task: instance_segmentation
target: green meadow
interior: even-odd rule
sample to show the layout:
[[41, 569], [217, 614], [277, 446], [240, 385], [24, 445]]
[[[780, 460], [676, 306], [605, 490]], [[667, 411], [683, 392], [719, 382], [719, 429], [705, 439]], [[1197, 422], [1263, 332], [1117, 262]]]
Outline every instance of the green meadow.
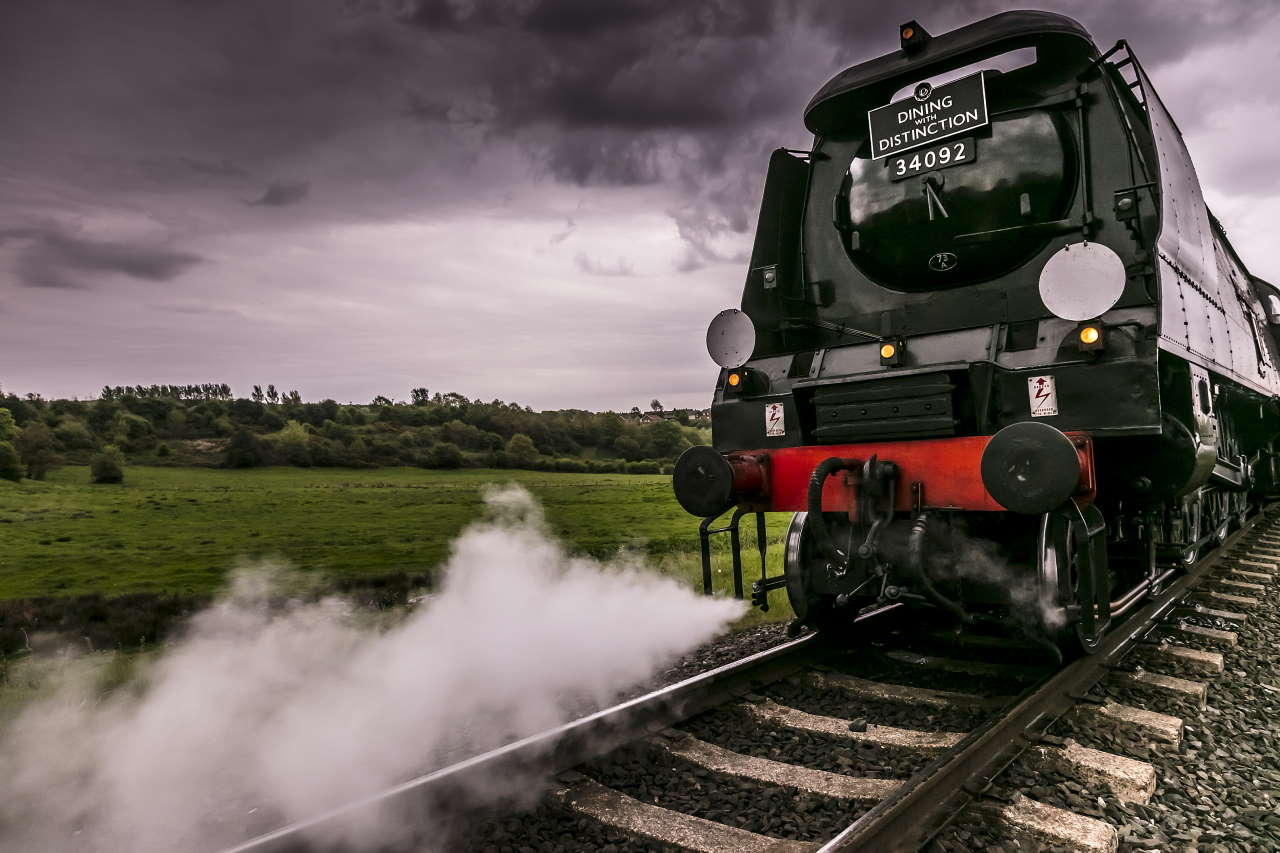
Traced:
[[[520, 483], [542, 502], [551, 531], [574, 553], [606, 558], [627, 551], [645, 556], [652, 567], [697, 588], [701, 585], [697, 545], [697, 520], [684, 513], [672, 498], [668, 476], [562, 473], [476, 469], [447, 471], [412, 468], [334, 469], [280, 467], [239, 470], [130, 466], [121, 485], [90, 485], [86, 467], [70, 466], [53, 471], [45, 481], [0, 482], [0, 599], [145, 592], [190, 595], [215, 593], [235, 566], [258, 560], [280, 560], [325, 584], [398, 574], [433, 575], [448, 558], [451, 540], [481, 513], [483, 488], [488, 484]], [[789, 517], [780, 515], [770, 518], [771, 572], [780, 571], [780, 541]], [[731, 590], [726, 536], [715, 558], [718, 591]], [[747, 583], [758, 575], [752, 530], [745, 538]], [[791, 616], [783, 592], [773, 592], [770, 620]]]

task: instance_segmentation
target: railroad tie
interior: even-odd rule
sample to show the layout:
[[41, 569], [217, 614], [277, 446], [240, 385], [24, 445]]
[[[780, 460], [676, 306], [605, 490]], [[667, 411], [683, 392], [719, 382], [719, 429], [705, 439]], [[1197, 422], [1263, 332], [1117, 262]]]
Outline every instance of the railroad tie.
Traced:
[[1205, 707], [1207, 695], [1207, 684], [1144, 670], [1130, 672], [1113, 672], [1110, 677], [1111, 681], [1128, 686], [1162, 692], [1196, 701], [1199, 707]]
[[1203, 617], [1219, 619], [1223, 621], [1244, 624], [1248, 619], [1247, 615], [1238, 612], [1215, 609], [1201, 604], [1196, 604], [1189, 607], [1180, 607], [1176, 612], [1181, 617], [1198, 615]]
[[902, 780], [857, 777], [790, 764], [735, 752], [701, 740], [683, 731], [669, 730], [647, 740], [651, 745], [672, 755], [712, 771], [723, 773], [765, 784], [792, 788], [830, 798], [861, 802], [876, 802], [887, 796], [902, 784]]
[[810, 853], [821, 846], [815, 843], [777, 839], [640, 801], [576, 773], [562, 775], [563, 783], [552, 791], [552, 797], [569, 810], [625, 832], [701, 853]]
[[1100, 705], [1092, 703], [1080, 703], [1074, 707], [1073, 714], [1088, 718], [1090, 723], [1105, 725], [1136, 735], [1151, 743], [1169, 744], [1176, 749], [1181, 744], [1183, 733], [1183, 722], [1181, 718], [1109, 701]]
[[1179, 664], [1187, 668], [1203, 674], [1218, 674], [1224, 672], [1224, 658], [1221, 652], [1206, 651], [1164, 643], [1146, 648], [1146, 653], [1149, 657]]
[[1227, 604], [1239, 608], [1247, 608], [1256, 606], [1261, 602], [1258, 598], [1221, 592], [1214, 590], [1199, 590], [1194, 594], [1199, 598], [1207, 599], [1214, 603]]
[[1155, 767], [1149, 763], [1082, 746], [1068, 738], [1063, 745], [1038, 745], [1031, 750], [1031, 759], [1037, 764], [1057, 771], [1091, 787], [1103, 787], [1123, 802], [1146, 804], [1154, 793], [1156, 785]]
[[1254, 558], [1244, 557], [1236, 560], [1235, 562], [1242, 566], [1246, 566], [1254, 568], [1265, 569], [1273, 572], [1280, 568], [1280, 564], [1272, 561], [1266, 561]]
[[1118, 847], [1118, 833], [1110, 824], [1016, 794], [1011, 803], [984, 804], [983, 808], [993, 814], [1012, 835], [1032, 843], [1034, 850], [1047, 845], [1064, 847], [1084, 853], [1114, 853]]
[[828, 690], [841, 690], [861, 697], [904, 704], [940, 708], [996, 709], [1005, 706], [1011, 701], [1011, 697], [985, 697], [974, 694], [937, 690], [876, 682], [837, 672], [814, 670], [801, 675], [802, 682], [815, 689]]
[[1211, 642], [1230, 647], [1237, 646], [1238, 636], [1236, 632], [1222, 630], [1183, 623], [1179, 623], [1175, 629], [1179, 633], [1196, 638], [1202, 641]]
[[1255, 583], [1268, 584], [1273, 581], [1274, 575], [1270, 573], [1253, 571], [1231, 567], [1223, 567], [1221, 573], [1232, 578], [1250, 581]]
[[761, 701], [745, 701], [739, 704], [741, 708], [760, 722], [784, 728], [885, 747], [909, 749], [931, 753], [939, 753], [956, 745], [966, 736], [962, 733], [917, 731], [873, 724], [868, 724], [864, 730], [853, 730], [849, 720], [813, 714], [765, 699]]
[[1232, 578], [1217, 577], [1212, 580], [1219, 586], [1224, 587], [1229, 591], [1242, 594], [1260, 595], [1265, 593], [1266, 589], [1264, 585], [1248, 581], [1239, 580]]

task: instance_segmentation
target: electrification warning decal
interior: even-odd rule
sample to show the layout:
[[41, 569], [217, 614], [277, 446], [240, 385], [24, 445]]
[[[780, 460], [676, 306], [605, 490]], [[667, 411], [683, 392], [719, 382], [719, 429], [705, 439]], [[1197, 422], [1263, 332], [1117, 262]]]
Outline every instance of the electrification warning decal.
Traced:
[[770, 403], [765, 406], [765, 434], [770, 437], [785, 436], [784, 406], [780, 403]]
[[1057, 399], [1054, 378], [1050, 376], [1034, 376], [1028, 378], [1028, 389], [1030, 404], [1030, 413], [1032, 417], [1038, 417], [1053, 416], [1058, 414]]

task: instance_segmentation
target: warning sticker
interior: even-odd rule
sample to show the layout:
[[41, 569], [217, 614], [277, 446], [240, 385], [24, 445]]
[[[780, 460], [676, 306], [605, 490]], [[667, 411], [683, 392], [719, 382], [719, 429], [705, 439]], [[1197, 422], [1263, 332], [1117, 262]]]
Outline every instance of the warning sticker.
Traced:
[[1034, 417], [1054, 416], [1058, 414], [1057, 399], [1054, 378], [1050, 376], [1034, 376], [1028, 378], [1028, 389], [1030, 405], [1030, 414]]
[[780, 403], [770, 403], [765, 406], [765, 430], [766, 436], [772, 437], [785, 435], [784, 406]]

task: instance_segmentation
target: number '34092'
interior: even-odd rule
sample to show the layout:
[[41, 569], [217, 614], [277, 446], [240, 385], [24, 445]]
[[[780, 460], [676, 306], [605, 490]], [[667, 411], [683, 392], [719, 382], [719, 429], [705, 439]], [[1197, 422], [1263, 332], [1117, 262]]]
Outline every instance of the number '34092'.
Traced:
[[973, 142], [967, 139], [934, 146], [898, 156], [889, 159], [888, 163], [893, 179], [904, 178], [923, 172], [960, 164], [973, 160]]

